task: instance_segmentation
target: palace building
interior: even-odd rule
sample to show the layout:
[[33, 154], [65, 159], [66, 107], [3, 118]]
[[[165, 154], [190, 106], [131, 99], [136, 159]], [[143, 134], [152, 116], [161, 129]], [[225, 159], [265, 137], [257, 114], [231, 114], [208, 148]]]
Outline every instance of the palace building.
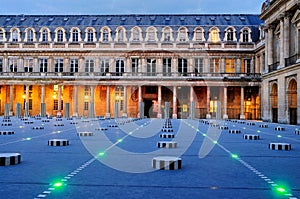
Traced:
[[226, 14], [204, 15], [200, 14], [172, 15], [51, 15], [28, 15], [0, 16], [0, 115], [54, 115], [61, 114], [66, 117], [75, 116], [93, 117], [97, 116], [112, 117], [143, 117], [160, 118], [168, 116], [172, 118], [262, 119], [275, 122], [300, 123], [299, 95], [297, 95], [299, 72], [298, 56], [300, 47], [299, 14], [299, 0], [278, 0], [271, 2], [264, 2], [261, 15], [239, 14]]

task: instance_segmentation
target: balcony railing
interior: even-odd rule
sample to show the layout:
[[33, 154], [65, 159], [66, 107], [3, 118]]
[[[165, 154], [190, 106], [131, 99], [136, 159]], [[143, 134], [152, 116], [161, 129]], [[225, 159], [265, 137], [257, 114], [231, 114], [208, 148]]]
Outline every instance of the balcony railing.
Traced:
[[295, 55], [294, 55], [288, 58], [285, 58], [285, 66], [289, 66], [295, 64], [297, 63], [295, 62], [299, 59], [299, 55], [297, 54]]
[[131, 79], [146, 79], [152, 80], [150, 79], [173, 80], [189, 80], [187, 81], [193, 80], [197, 81], [201, 80], [210, 79], [224, 80], [228, 81], [235, 80], [246, 80], [255, 81], [260, 80], [262, 74], [258, 73], [201, 73], [189, 72], [182, 73], [174, 72], [170, 73], [162, 72], [134, 72], [136, 73], [128, 72], [61, 72], [59, 73], [53, 72], [0, 72], [0, 79], [66, 79], [64, 80], [73, 79], [96, 79], [94, 80], [101, 79], [105, 80], [114, 79], [124, 79], [122, 80]]
[[280, 63], [279, 62], [275, 62], [277, 63], [274, 63], [270, 65], [269, 66], [269, 72], [272, 72], [277, 70]]

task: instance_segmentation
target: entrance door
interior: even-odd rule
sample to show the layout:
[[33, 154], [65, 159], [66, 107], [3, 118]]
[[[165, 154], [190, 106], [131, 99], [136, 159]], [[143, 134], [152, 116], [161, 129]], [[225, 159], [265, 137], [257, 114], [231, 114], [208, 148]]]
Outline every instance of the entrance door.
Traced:
[[277, 108], [273, 108], [272, 111], [272, 122], [277, 123], [278, 123], [278, 109]]
[[291, 108], [289, 109], [290, 117], [290, 124], [295, 125], [297, 124], [297, 108]]
[[153, 116], [153, 107], [152, 100], [144, 100], [144, 115], [148, 118], [154, 117]]

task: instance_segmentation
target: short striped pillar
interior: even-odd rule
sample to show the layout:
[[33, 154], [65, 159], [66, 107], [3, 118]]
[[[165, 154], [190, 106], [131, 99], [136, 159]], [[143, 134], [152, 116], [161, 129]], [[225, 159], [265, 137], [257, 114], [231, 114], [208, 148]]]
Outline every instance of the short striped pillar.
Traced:
[[274, 150], [291, 150], [291, 144], [287, 143], [270, 143], [269, 145], [269, 149]]
[[259, 140], [260, 139], [259, 135], [255, 134], [245, 134], [244, 137], [244, 139], [249, 140]]
[[298, 135], [300, 135], [300, 130], [295, 130], [295, 134]]
[[219, 129], [222, 130], [228, 130], [228, 126], [220, 126]]
[[104, 127], [99, 127], [101, 128], [97, 128], [94, 130], [104, 131], [108, 130], [108, 129]]
[[171, 141], [161, 141], [157, 142], [157, 144], [158, 148], [177, 148], [177, 142]]
[[59, 127], [64, 126], [64, 124], [62, 123], [55, 123], [54, 126]]
[[229, 130], [229, 133], [232, 134], [240, 134], [242, 132], [240, 130], [232, 129], [234, 130]]
[[108, 127], [115, 128], [119, 127], [118, 126], [117, 124], [109, 124]]
[[17, 153], [0, 153], [0, 166], [6, 166], [20, 164], [21, 162], [21, 154]]
[[69, 145], [69, 141], [66, 139], [50, 139], [52, 140], [48, 140], [48, 145], [51, 146], [65, 146]]
[[165, 132], [173, 132], [173, 129], [171, 128], [164, 128], [160, 131]]
[[276, 131], [285, 131], [285, 128], [283, 127], [278, 126], [273, 129]]
[[259, 128], [268, 128], [268, 124], [261, 124], [260, 123]]
[[44, 129], [44, 126], [35, 126], [31, 128], [34, 130], [40, 130]]
[[182, 168], [182, 162], [181, 158], [169, 156], [160, 156], [158, 157], [154, 157], [152, 160], [152, 166], [154, 169], [165, 170], [178, 170]]
[[86, 137], [87, 136], [93, 136], [93, 133], [91, 132], [78, 132], [77, 135], [80, 136]]
[[160, 134], [160, 138], [174, 138], [175, 136], [175, 134], [167, 133], [162, 133], [164, 134]]
[[251, 126], [255, 126], [255, 123], [253, 122], [247, 122], [247, 125]]
[[14, 133], [14, 131], [0, 131], [0, 135], [13, 135]]

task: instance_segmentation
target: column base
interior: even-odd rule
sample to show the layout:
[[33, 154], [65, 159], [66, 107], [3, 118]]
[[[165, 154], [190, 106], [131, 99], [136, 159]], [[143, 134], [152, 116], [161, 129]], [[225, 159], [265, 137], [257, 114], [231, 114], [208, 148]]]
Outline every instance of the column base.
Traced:
[[110, 118], [111, 117], [110, 113], [106, 113], [106, 118]]
[[128, 117], [127, 113], [123, 113], [122, 116], [123, 117]]
[[243, 120], [245, 120], [245, 115], [240, 115], [240, 119]]
[[158, 113], [157, 116], [158, 119], [161, 119], [162, 118], [162, 114]]
[[223, 117], [223, 119], [228, 119], [228, 115], [226, 114], [224, 114]]
[[13, 112], [11, 111], [9, 111], [9, 116], [13, 116]]
[[206, 114], [206, 119], [211, 119], [211, 114]]
[[177, 119], [177, 114], [173, 114], [172, 117], [173, 119]]

